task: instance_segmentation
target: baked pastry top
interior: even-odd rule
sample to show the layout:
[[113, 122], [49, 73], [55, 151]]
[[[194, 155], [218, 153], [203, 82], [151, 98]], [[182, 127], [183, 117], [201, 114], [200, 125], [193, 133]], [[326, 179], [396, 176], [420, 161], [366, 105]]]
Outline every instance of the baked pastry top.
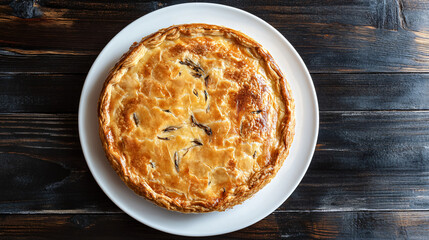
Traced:
[[185, 24], [162, 29], [134, 44], [111, 71], [105, 83], [99, 99], [99, 132], [107, 158], [122, 180], [137, 193], [165, 208], [183, 212], [199, 212], [222, 211], [246, 200], [268, 183], [276, 174], [288, 154], [293, 137], [295, 124], [294, 103], [289, 86], [270, 54], [251, 38], [237, 31], [219, 26], [203, 24]]

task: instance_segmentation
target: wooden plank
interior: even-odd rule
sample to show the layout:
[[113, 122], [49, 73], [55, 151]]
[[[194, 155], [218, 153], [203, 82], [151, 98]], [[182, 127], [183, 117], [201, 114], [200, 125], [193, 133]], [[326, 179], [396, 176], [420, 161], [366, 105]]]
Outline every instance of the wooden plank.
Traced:
[[429, 232], [429, 212], [425, 211], [421, 212], [398, 212], [392, 211], [390, 212], [333, 212], [329, 213], [325, 212], [293, 213], [278, 213], [274, 214], [279, 227], [282, 239], [427, 239]]
[[[39, 239], [51, 238], [70, 239], [167, 239], [190, 239], [186, 237], [175, 236], [153, 229], [142, 224], [124, 214], [76, 215], [0, 215], [0, 237], [10, 239], [20, 239], [24, 238]], [[215, 239], [274, 239], [279, 236], [276, 225], [276, 220], [273, 215], [248, 228], [242, 230], [231, 234], [213, 237]]]
[[20, 114], [16, 115], [0, 114], [0, 187], [3, 191], [0, 195], [0, 212], [21, 211], [25, 212], [34, 210], [45, 211], [60, 209], [72, 210], [77, 209], [96, 209], [101, 211], [116, 208], [98, 187], [88, 169], [79, 144], [76, 115], [36, 114]]
[[[296, 48], [303, 58], [312, 73], [351, 72], [429, 72], [429, 14], [429, 1], [408, 0], [399, 2], [394, 0], [347, 2], [337, 0], [325, 2], [301, 1], [297, 2], [279, 1], [237, 1], [231, 5], [250, 12], [264, 19], [280, 31]], [[159, 8], [182, 2], [178, 1], [167, 3], [152, 1], [144, 1], [137, 3], [124, 3], [116, 4], [104, 2], [76, 1], [69, 2], [59, 1], [41, 2], [41, 9], [44, 14], [41, 18], [29, 19], [22, 19], [12, 15], [12, 11], [7, 0], [0, 7], [0, 32], [4, 33], [0, 38], [1, 66], [7, 63], [0, 71], [31, 72], [38, 71], [73, 72], [86, 73], [95, 56], [113, 36], [129, 23], [140, 16]], [[56, 66], [46, 69], [37, 64], [36, 59], [49, 66]], [[63, 58], [62, 55], [74, 55], [70, 58]], [[228, 0], [219, 3], [231, 4]], [[35, 67], [30, 64], [36, 62]], [[44, 36], [43, 40], [39, 37]]]
[[[429, 212], [425, 211], [421, 212], [395, 211], [391, 212], [312, 212], [305, 213], [299, 212], [284, 212], [272, 214], [255, 224], [239, 231], [219, 236], [212, 237], [211, 239], [427, 239], [429, 232]], [[0, 215], [0, 222], [1, 229], [0, 236], [7, 239], [44, 239], [48, 238], [69, 239], [158, 239], [189, 239], [186, 237], [174, 236], [151, 228], [144, 225], [124, 214], [111, 214], [83, 215], [66, 214], [62, 215]]]
[[97, 56], [98, 55], [80, 55], [60, 54], [62, 55], [54, 54], [14, 54], [8, 53], [4, 55], [4, 51], [0, 51], [0, 73], [9, 73], [13, 74], [18, 73], [34, 73], [51, 74], [49, 73], [58, 74], [74, 73], [81, 74], [87, 74]]
[[0, 105], [0, 112], [26, 112], [49, 113], [74, 113], [78, 111], [80, 95], [86, 75], [42, 74], [0, 74]]
[[[420, 110], [429, 109], [429, 74], [313, 74], [313, 80], [318, 97], [320, 111], [333, 110], [337, 111], [354, 110]], [[86, 74], [0, 74], [0, 97], [0, 112], [72, 113], [77, 112], [81, 90]]]
[[[321, 113], [320, 133], [316, 152], [309, 170], [300, 185], [292, 195], [278, 210], [282, 211], [297, 210], [321, 210], [326, 211], [394, 209], [392, 210], [429, 209], [429, 117], [429, 111], [401, 112], [325, 112]], [[87, 167], [79, 145], [77, 126], [77, 116], [73, 114], [0, 114], [0, 190], [0, 213], [36, 213], [70, 211], [77, 213], [86, 213], [115, 212], [119, 211], [102, 192], [93, 179]]]
[[313, 82], [315, 86], [319, 104], [319, 110], [324, 111], [377, 110], [416, 110], [429, 109], [429, 74], [312, 74]]

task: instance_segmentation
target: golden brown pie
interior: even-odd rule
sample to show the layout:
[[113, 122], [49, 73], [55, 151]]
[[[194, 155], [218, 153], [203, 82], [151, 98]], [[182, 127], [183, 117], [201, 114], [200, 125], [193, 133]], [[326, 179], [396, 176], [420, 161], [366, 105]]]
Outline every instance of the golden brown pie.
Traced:
[[203, 24], [185, 24], [162, 29], [134, 44], [111, 71], [103, 87], [99, 101], [99, 123], [101, 140], [108, 159], [115, 170], [125, 183], [138, 194], [167, 209], [185, 212], [223, 211], [246, 200], [263, 187], [274, 177], [286, 158], [293, 139], [295, 126], [294, 103], [288, 83], [271, 56], [261, 45], [242, 33], [225, 27]]

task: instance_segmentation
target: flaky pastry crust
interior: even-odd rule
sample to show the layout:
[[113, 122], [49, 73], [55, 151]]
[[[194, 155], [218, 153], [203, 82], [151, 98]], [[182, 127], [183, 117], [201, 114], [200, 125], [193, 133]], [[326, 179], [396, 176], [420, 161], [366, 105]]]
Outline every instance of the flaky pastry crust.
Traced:
[[242, 33], [225, 27], [205, 24], [184, 24], [163, 29], [142, 39], [140, 43], [133, 44], [111, 71], [104, 84], [98, 103], [99, 133], [105, 153], [113, 168], [127, 185], [138, 194], [167, 209], [183, 212], [200, 212], [223, 211], [243, 202], [267, 184], [277, 173], [287, 156], [293, 139], [295, 126], [294, 103], [288, 83], [271, 56], [261, 45]]

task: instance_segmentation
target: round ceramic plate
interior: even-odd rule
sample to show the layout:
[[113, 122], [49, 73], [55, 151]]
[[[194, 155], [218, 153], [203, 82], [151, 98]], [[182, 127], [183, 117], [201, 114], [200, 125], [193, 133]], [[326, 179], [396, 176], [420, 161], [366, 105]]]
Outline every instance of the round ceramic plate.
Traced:
[[[312, 158], [317, 138], [319, 121], [317, 99], [310, 75], [303, 61], [288, 41], [274, 28], [259, 18], [241, 10], [223, 5], [202, 3], [187, 3], [164, 8], [153, 12], [138, 19], [119, 32], [106, 46], [95, 61], [87, 76], [81, 95], [79, 110], [79, 132], [81, 145], [89, 168], [98, 184], [110, 199], [125, 212], [137, 220], [149, 226], [162, 231], [174, 234], [188, 236], [207, 236], [227, 233], [241, 229], [258, 222], [276, 209], [287, 199], [297, 186], [303, 177]], [[222, 25], [243, 32], [264, 46], [272, 55], [282, 70], [291, 86], [296, 105], [296, 134], [288, 157], [275, 178], [264, 188], [244, 203], [224, 212], [218, 212], [199, 214], [184, 214], [163, 209], [138, 196], [124, 184], [111, 167], [105, 156], [98, 133], [97, 103], [101, 89], [109, 71], [134, 42], [162, 28], [185, 23], [204, 23]]]

